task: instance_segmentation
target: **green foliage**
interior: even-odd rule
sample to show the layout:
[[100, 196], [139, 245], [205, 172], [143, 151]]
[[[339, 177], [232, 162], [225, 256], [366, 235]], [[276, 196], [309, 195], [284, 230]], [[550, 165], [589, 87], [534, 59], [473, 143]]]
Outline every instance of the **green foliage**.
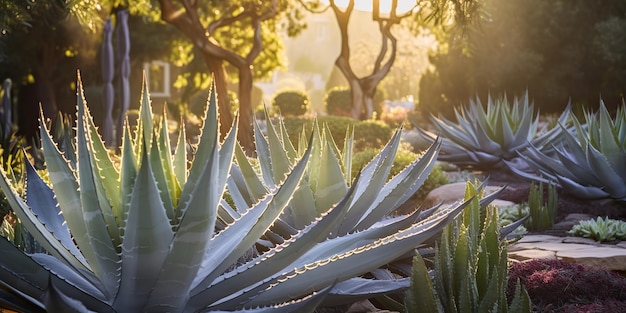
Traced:
[[[330, 89], [326, 94], [324, 101], [324, 107], [327, 114], [331, 115], [348, 117], [352, 117], [352, 101], [350, 87], [338, 86]], [[377, 90], [374, 96], [373, 103], [374, 111], [379, 118], [382, 113], [382, 106], [383, 102], [386, 98], [386, 93], [382, 90]]]
[[[540, 149], [551, 149], [551, 145], [556, 143], [562, 128], [558, 127], [545, 131], [539, 128], [539, 116], [535, 113], [533, 104], [529, 102], [528, 92], [521, 98], [515, 98], [511, 104], [505, 96], [495, 100], [488, 96], [486, 109], [478, 98], [474, 101], [470, 100], [470, 105], [455, 111], [456, 123], [443, 117], [437, 118], [431, 114], [431, 120], [434, 125], [436, 134], [420, 129], [420, 134], [424, 140], [423, 145], [427, 145], [439, 136], [444, 137], [440, 159], [464, 167], [482, 170], [500, 170], [518, 166], [519, 157], [518, 153], [532, 144]], [[567, 124], [570, 114], [569, 108], [560, 115], [559, 122], [563, 125]]]
[[[534, 231], [541, 231], [549, 229], [554, 225], [558, 207], [558, 197], [555, 185], [549, 183], [545, 193], [543, 183], [531, 183], [527, 203], [517, 204], [500, 208], [500, 219], [504, 226], [515, 221], [527, 217], [524, 223], [524, 227], [517, 228], [516, 233], [526, 233], [527, 230]], [[547, 200], [544, 201], [544, 196], [547, 192]]]
[[285, 90], [278, 93], [274, 98], [272, 104], [273, 108], [279, 113], [284, 116], [299, 116], [307, 114], [309, 112], [310, 102], [309, 96], [305, 92], [298, 90]]
[[573, 226], [569, 233], [575, 236], [580, 237], [590, 238], [600, 242], [608, 242], [618, 240], [626, 240], [626, 222], [619, 220], [597, 217], [596, 219], [584, 220]]
[[392, 137], [393, 131], [390, 126], [383, 122], [374, 120], [363, 120], [365, 121], [360, 121], [354, 124], [355, 140], [355, 149], [358, 151], [369, 148], [373, 148], [382, 147], [387, 140]]
[[531, 182], [528, 199], [529, 217], [525, 224], [528, 229], [532, 231], [541, 231], [549, 229], [554, 225], [558, 207], [558, 198], [555, 185], [549, 184], [547, 188], [547, 201], [544, 201], [544, 190], [543, 183], [536, 184]]
[[201, 134], [188, 157], [185, 131], [180, 131], [175, 148], [171, 148], [166, 117], [158, 118], [152, 115], [148, 90], [144, 82], [139, 118], [134, 136], [127, 125], [124, 130], [124, 141], [118, 156], [107, 150], [97, 131], [85, 102], [82, 83], [79, 76], [75, 146], [62, 153], [53, 139], [48, 125], [43, 122], [40, 133], [50, 187], [30, 164], [26, 163], [26, 191], [23, 198], [13, 187], [5, 170], [1, 171], [0, 186], [20, 221], [48, 253], [25, 254], [4, 238], [0, 239], [0, 283], [3, 287], [0, 306], [28, 312], [130, 312], [196, 312], [231, 311], [254, 312], [311, 312], [321, 303], [333, 305], [403, 290], [408, 286], [408, 279], [375, 279], [362, 276], [403, 256], [436, 234], [465, 207], [466, 203], [386, 218], [418, 189], [434, 165], [440, 147], [438, 142], [391, 180], [387, 180], [401, 137], [399, 131], [355, 180], [343, 176], [342, 169], [349, 173], [352, 139], [348, 136], [342, 149], [337, 148], [326, 129], [315, 127], [308, 142], [301, 140], [296, 149], [288, 140], [283, 125], [276, 129], [270, 122], [265, 136], [257, 125], [255, 130], [257, 158], [251, 162], [236, 143], [237, 123], [221, 143], [217, 119], [217, 96], [212, 88]]
[[[418, 203], [424, 200], [430, 191], [440, 186], [449, 183], [446, 175], [439, 164], [436, 164], [432, 169], [427, 178], [422, 185], [412, 197]], [[397, 174], [419, 156], [401, 145], [391, 170], [389, 179]], [[369, 148], [355, 153], [352, 159], [352, 176], [355, 177], [364, 166], [375, 157], [379, 150], [377, 149]]]
[[585, 111], [584, 122], [577, 118], [573, 119], [574, 129], [571, 133], [567, 131], [562, 132], [563, 141], [556, 146], [553, 154], [545, 153], [533, 145], [522, 154], [524, 158], [533, 169], [534, 173], [515, 171], [521, 175], [536, 181], [547, 183], [554, 182], [577, 198], [588, 199], [612, 199], [620, 201], [626, 201], [626, 145], [626, 105], [622, 104], [617, 110], [613, 119], [602, 101], [598, 112]]
[[[483, 201], [479, 202], [478, 198], [482, 192], [480, 187], [468, 182], [466, 187], [465, 200], [470, 202], [469, 206], [455, 222], [445, 227], [434, 260], [434, 284], [424, 262], [419, 254], [414, 257], [413, 270], [413, 280], [406, 299], [407, 312], [416, 312], [412, 308], [423, 303], [431, 312], [530, 312], [530, 300], [525, 290], [518, 285], [515, 297], [509, 306], [506, 293], [508, 266], [506, 241], [500, 238], [497, 208], [488, 205]], [[434, 288], [428, 288], [424, 286], [434, 286]]]
[[325, 96], [324, 103], [327, 114], [331, 115], [348, 117], [352, 117], [352, 101], [349, 87], [338, 86], [329, 90]]
[[[419, 99], [420, 107], [424, 113], [441, 113], [450, 118], [454, 117], [452, 107], [462, 104], [477, 94], [485, 96], [489, 93], [498, 94], [506, 92], [519, 94], [529, 89], [544, 113], [561, 112], [570, 98], [573, 103], [582, 103], [588, 107], [596, 106], [599, 93], [613, 104], [621, 100], [626, 84], [626, 58], [620, 57], [624, 55], [624, 46], [623, 26], [626, 22], [626, 4], [622, 2], [610, 2], [599, 7], [593, 3], [584, 1], [545, 1], [539, 0], [511, 1], [487, 0], [479, 2], [482, 7], [477, 13], [466, 17], [481, 17], [474, 27], [464, 32], [452, 31], [435, 31], [441, 42], [430, 58], [435, 70], [421, 78]], [[432, 1], [443, 4], [449, 1]]]
[[[383, 147], [385, 142], [392, 137], [393, 131], [388, 125], [382, 122], [370, 120], [360, 121], [347, 117], [332, 116], [322, 116], [317, 118], [318, 123], [328, 128], [330, 134], [337, 145], [341, 147], [344, 143], [345, 132], [354, 130], [354, 147], [356, 152], [362, 151], [366, 149], [379, 149]], [[303, 128], [308, 136], [313, 128], [314, 119], [308, 118], [285, 118], [284, 122], [289, 138], [294, 144], [298, 144]]]

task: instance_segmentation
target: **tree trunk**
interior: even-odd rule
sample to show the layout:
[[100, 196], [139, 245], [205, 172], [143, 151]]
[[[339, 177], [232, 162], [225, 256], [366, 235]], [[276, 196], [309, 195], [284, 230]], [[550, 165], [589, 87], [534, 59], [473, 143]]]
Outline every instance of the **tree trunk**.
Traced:
[[369, 119], [373, 117], [374, 107], [374, 98], [376, 90], [376, 85], [368, 84], [367, 81], [356, 79], [350, 84], [351, 90], [351, 97], [353, 106], [352, 113], [352, 117], [355, 119]]
[[232, 127], [233, 121], [233, 117], [231, 111], [231, 107], [230, 98], [228, 97], [227, 74], [223, 62], [205, 53], [203, 53], [204, 58], [206, 63], [213, 75], [217, 96], [219, 117], [220, 140], [223, 140]]
[[[338, 7], [334, 0], [330, 0], [330, 4], [335, 16], [340, 29], [341, 41], [341, 51], [335, 62], [335, 63], [349, 83], [351, 89], [352, 107], [352, 116], [356, 119], [369, 119], [373, 117], [374, 108], [373, 101], [377, 86], [389, 72], [395, 60], [397, 48], [397, 41], [391, 32], [391, 26], [399, 23], [401, 19], [410, 15], [397, 16], [395, 12], [397, 7], [397, 0], [392, 1], [391, 13], [389, 17], [381, 18], [377, 11], [373, 12], [373, 19], [378, 22], [380, 31], [382, 36], [382, 45], [372, 71], [369, 75], [361, 78], [357, 77], [352, 68], [350, 62], [350, 52], [348, 28], [349, 22], [354, 6], [356, 0], [349, 0], [347, 7], [343, 10]], [[374, 8], [378, 8], [378, 1], [374, 1]], [[391, 51], [388, 51], [389, 47], [389, 43], [391, 43]], [[365, 114], [362, 113], [365, 106]]]
[[239, 121], [238, 126], [239, 130], [238, 135], [238, 139], [240, 143], [247, 155], [252, 156], [256, 154], [256, 148], [255, 150], [253, 126], [252, 128], [254, 111], [252, 107], [252, 99], [253, 77], [252, 71], [250, 67], [245, 68], [239, 68]]
[[353, 79], [349, 81], [351, 91], [352, 107], [352, 117], [355, 119], [360, 119], [362, 114], [363, 107], [364, 101], [363, 102], [364, 96], [363, 91], [359, 82], [358, 79]]

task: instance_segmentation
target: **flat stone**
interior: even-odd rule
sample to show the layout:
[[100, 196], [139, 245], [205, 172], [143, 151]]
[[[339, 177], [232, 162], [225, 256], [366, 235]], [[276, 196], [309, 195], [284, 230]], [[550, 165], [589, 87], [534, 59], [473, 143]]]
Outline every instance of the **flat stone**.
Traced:
[[498, 199], [494, 199], [490, 204], [495, 206], [499, 208], [508, 207], [516, 205], [517, 204], [511, 201], [504, 200]]
[[622, 271], [626, 270], [626, 252], [624, 249], [607, 247], [602, 247], [604, 248], [580, 250], [582, 249], [566, 250], [557, 252], [557, 258], [567, 262], [582, 264], [593, 267], [604, 268], [613, 271]]
[[622, 242], [615, 244], [603, 244], [587, 238], [567, 237], [561, 237], [546, 235], [528, 235], [508, 246], [509, 258], [521, 261], [532, 259], [541, 259], [545, 258], [562, 260], [568, 262], [587, 265], [587, 266], [603, 268], [614, 271], [626, 271], [626, 242]]
[[560, 242], [562, 239], [562, 237], [553, 236], [549, 235], [526, 235], [516, 242], [517, 244], [521, 243], [542, 242]]
[[554, 251], [544, 250], [539, 250], [531, 249], [529, 250], [520, 250], [509, 252], [509, 258], [514, 259], [519, 261], [523, 261], [535, 259], [557, 259], [556, 253]]
[[583, 244], [595, 246], [601, 246], [602, 244], [594, 240], [595, 239], [580, 237], [566, 237], [562, 239], [563, 244], [564, 243]]
[[355, 303], [350, 306], [346, 312], [347, 313], [374, 313], [372, 312], [381, 313], [397, 313], [393, 311], [383, 310], [379, 309], [375, 306], [369, 301], [367, 300], [363, 300], [365, 301], [360, 301]]

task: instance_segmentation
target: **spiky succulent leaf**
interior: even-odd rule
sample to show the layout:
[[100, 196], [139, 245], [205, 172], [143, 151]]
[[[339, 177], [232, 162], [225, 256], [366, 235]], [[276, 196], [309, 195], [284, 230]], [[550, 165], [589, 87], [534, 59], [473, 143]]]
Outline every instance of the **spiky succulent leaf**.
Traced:
[[577, 119], [573, 119], [575, 133], [563, 132], [563, 142], [554, 147], [556, 159], [534, 147], [526, 150], [522, 155], [535, 172], [514, 171], [520, 175], [536, 181], [556, 183], [576, 197], [586, 199], [613, 199], [622, 201], [626, 200], [626, 146], [623, 135], [626, 118], [623, 104], [618, 110], [613, 120], [602, 101], [599, 110], [594, 113], [586, 111], [584, 123]]
[[[440, 159], [465, 167], [490, 170], [499, 168], [504, 169], [509, 165], [514, 166], [510, 162], [518, 158], [517, 152], [524, 149], [531, 143], [540, 149], [551, 150], [549, 144], [557, 141], [562, 130], [558, 127], [540, 133], [538, 126], [538, 114], [535, 114], [533, 104], [529, 102], [528, 93], [525, 93], [523, 97], [514, 99], [510, 104], [505, 97], [494, 100], [489, 94], [486, 109], [479, 99], [471, 100], [468, 108], [455, 109], [456, 123], [444, 118], [431, 117], [436, 132], [444, 138], [441, 150]], [[435, 141], [437, 135], [420, 129], [420, 134], [427, 144]], [[564, 125], [567, 123], [570, 112], [569, 107], [563, 113], [559, 119]]]

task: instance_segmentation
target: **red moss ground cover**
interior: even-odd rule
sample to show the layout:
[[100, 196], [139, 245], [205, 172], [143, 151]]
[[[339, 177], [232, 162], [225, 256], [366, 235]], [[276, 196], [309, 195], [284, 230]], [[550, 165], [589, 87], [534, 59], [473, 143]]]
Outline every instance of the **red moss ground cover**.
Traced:
[[572, 312], [589, 313], [613, 313], [626, 312], [626, 278], [616, 273], [605, 270], [592, 268], [582, 265], [556, 260], [534, 260], [530, 261], [514, 263], [510, 269], [507, 293], [512, 296], [518, 279], [526, 287], [536, 312], [547, 312], [568, 313]]

